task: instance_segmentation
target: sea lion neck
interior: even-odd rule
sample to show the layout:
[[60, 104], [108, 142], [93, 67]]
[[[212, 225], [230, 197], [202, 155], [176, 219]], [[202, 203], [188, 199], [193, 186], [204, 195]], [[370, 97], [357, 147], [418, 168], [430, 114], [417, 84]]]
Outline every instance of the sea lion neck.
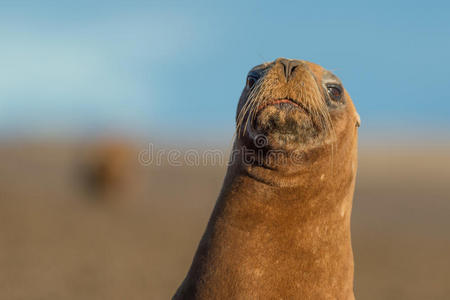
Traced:
[[[225, 181], [204, 235], [200, 243], [189, 273], [174, 299], [312, 299], [352, 299], [353, 277], [353, 267], [350, 237], [350, 214], [354, 180], [322, 180], [313, 187], [311, 181], [295, 186], [275, 186], [254, 178], [237, 165], [228, 169]], [[351, 163], [345, 170], [350, 171]], [[336, 185], [341, 187], [337, 192]]]
[[297, 151], [287, 151], [280, 149], [264, 149], [260, 147], [250, 147], [243, 141], [237, 140], [234, 145], [232, 154], [230, 160], [230, 168], [229, 173], [233, 173], [234, 176], [246, 176], [256, 181], [269, 186], [281, 188], [294, 188], [299, 189], [306, 188], [319, 187], [321, 182], [326, 178], [333, 176], [333, 146], [311, 148], [307, 150], [301, 149]]
[[[247, 197], [252, 201], [258, 201], [270, 205], [278, 203], [282, 206], [287, 205], [292, 205], [306, 209], [310, 208], [317, 211], [311, 213], [317, 215], [318, 208], [328, 211], [335, 209], [339, 204], [352, 190], [356, 172], [356, 142], [340, 143], [338, 152], [330, 147], [319, 148], [299, 153], [298, 157], [291, 155], [279, 155], [265, 165], [264, 154], [259, 155], [254, 159], [245, 158], [245, 152], [240, 148], [237, 157], [229, 159], [232, 163], [227, 171], [219, 201], [228, 201], [228, 194], [236, 198]], [[239, 143], [235, 143], [235, 149], [239, 147]]]
[[[200, 243], [189, 273], [174, 299], [270, 299], [274, 298], [289, 299], [352, 299], [353, 277], [353, 266], [350, 236], [350, 215], [354, 184], [354, 173], [356, 160], [356, 150], [353, 143], [348, 143], [352, 148], [340, 148], [347, 157], [342, 157], [333, 170], [322, 174], [329, 162], [327, 158], [317, 160], [301, 172], [289, 175], [296, 184], [273, 184], [255, 177], [254, 165], [245, 166], [241, 160], [229, 167], [223, 186], [204, 235]], [[287, 176], [282, 176], [275, 170], [261, 168], [265, 173], [257, 174], [266, 179], [270, 173], [276, 181]], [[336, 176], [331, 181], [329, 176]], [[338, 174], [347, 174], [339, 177]]]

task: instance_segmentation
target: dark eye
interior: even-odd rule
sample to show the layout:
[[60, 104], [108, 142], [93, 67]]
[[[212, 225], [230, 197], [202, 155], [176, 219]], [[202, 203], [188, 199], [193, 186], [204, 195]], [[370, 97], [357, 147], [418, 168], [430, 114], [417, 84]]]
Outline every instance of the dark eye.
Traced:
[[247, 78], [247, 84], [246, 82], [247, 88], [251, 89], [254, 85], [256, 83], [257, 79], [255, 76], [249, 75]]
[[338, 85], [330, 84], [332, 85], [327, 85], [327, 90], [329, 95], [331, 99], [332, 100], [337, 102], [341, 101], [342, 95], [342, 88]]

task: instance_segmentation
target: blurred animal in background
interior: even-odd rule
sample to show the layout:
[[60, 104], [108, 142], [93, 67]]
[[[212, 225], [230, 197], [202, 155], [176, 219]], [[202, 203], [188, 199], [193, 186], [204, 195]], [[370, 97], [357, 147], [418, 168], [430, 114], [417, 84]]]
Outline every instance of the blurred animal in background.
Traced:
[[100, 142], [97, 142], [88, 146], [84, 155], [82, 155], [82, 160], [79, 174], [81, 178], [81, 182], [87, 192], [96, 198], [101, 199], [113, 196], [118, 193], [126, 187], [130, 181], [130, 177], [134, 163], [134, 159], [136, 158], [134, 148], [132, 144], [123, 140], [105, 140]]

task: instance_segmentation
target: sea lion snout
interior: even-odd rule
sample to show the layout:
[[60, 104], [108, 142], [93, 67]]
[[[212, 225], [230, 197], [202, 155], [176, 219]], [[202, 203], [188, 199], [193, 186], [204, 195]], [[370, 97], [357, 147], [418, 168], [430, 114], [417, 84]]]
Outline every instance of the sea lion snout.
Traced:
[[329, 132], [330, 124], [327, 105], [323, 94], [324, 90], [313, 71], [305, 61], [282, 58], [279, 58], [272, 62], [255, 67], [248, 74], [246, 87], [243, 92], [238, 109], [237, 129], [249, 137], [262, 134], [266, 136], [269, 143], [270, 148], [275, 149], [292, 150], [315, 142], [318, 138], [323, 137]]
[[300, 65], [301, 65], [301, 62], [297, 60], [293, 60], [284, 58], [278, 58], [276, 61], [276, 63], [281, 65], [283, 68], [284, 74], [286, 81], [287, 82], [288, 82], [292, 74], [296, 68]]
[[286, 152], [299, 151], [307, 151], [321, 147], [327, 147], [335, 143], [337, 135], [346, 127], [346, 123], [351, 119], [353, 128], [360, 123], [354, 118], [348, 116], [356, 116], [356, 111], [353, 104], [340, 79], [331, 72], [316, 64], [302, 60], [278, 58], [276, 60], [259, 65], [251, 69], [247, 75], [246, 84], [239, 101], [236, 118], [236, 136], [240, 138], [243, 145], [251, 147], [254, 136], [264, 135], [268, 141], [267, 148]]

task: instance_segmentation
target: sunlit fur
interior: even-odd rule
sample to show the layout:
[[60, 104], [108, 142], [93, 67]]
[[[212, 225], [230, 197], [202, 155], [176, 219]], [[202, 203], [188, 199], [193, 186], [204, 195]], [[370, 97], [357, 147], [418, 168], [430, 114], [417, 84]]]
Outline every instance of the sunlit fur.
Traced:
[[[237, 132], [233, 148], [237, 155], [232, 155], [223, 186], [205, 232], [200, 242], [190, 269], [185, 279], [175, 294], [174, 299], [336, 299], [353, 300], [353, 254], [351, 245], [350, 220], [357, 165], [357, 128], [359, 124], [359, 117], [347, 92], [342, 88], [342, 101], [332, 102], [327, 95], [327, 83], [341, 83], [334, 74], [313, 63], [302, 61], [287, 81], [279, 59], [253, 68], [263, 72], [253, 87], [245, 86], [237, 108]], [[297, 109], [291, 105], [264, 105], [268, 100], [290, 98], [301, 104], [306, 109]], [[262, 136], [267, 139], [267, 144], [262, 147], [254, 140]], [[249, 163], [245, 158], [248, 153], [255, 159]], [[262, 150], [261, 157], [254, 150]], [[273, 152], [282, 153], [272, 157]]]
[[[326, 100], [323, 91], [323, 89], [317, 81], [313, 73], [306, 62], [298, 66], [288, 82], [283, 75], [283, 66], [275, 62], [268, 65], [262, 72], [261, 76], [252, 89], [244, 91], [238, 110], [236, 132], [237, 136], [244, 135], [252, 129], [268, 135], [268, 138], [272, 138], [272, 143], [275, 143], [274, 148], [286, 146], [290, 144], [295, 147], [301, 146], [308, 142], [312, 142], [313, 138], [317, 143], [319, 138], [333, 138], [333, 128]], [[262, 111], [257, 111], [261, 106], [274, 99], [283, 99], [285, 98], [293, 99], [303, 106], [307, 112], [295, 109], [289, 111], [277, 110], [272, 106], [268, 106]], [[278, 129], [276, 128], [268, 128], [268, 119], [274, 117], [292, 120], [295, 126], [291, 126], [291, 134], [283, 131], [280, 135], [275, 132], [266, 131], [263, 129]], [[255, 119], [260, 128], [253, 128]]]

